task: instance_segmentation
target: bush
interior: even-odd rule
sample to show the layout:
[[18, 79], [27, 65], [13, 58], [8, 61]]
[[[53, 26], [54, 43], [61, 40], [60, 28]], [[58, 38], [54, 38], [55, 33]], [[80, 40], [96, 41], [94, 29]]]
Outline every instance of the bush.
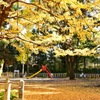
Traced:
[[[13, 100], [18, 97], [17, 96], [14, 92], [11, 92], [10, 99], [11, 100]], [[4, 100], [4, 92], [0, 92], [0, 100]]]
[[0, 92], [0, 100], [3, 100], [4, 96], [4, 92]]

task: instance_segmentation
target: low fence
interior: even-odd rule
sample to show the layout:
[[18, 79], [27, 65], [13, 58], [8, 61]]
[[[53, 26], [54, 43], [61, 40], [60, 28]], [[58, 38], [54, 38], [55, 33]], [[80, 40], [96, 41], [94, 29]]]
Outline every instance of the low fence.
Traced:
[[100, 74], [85, 74], [81, 73], [83, 74], [75, 74], [75, 78], [100, 78]]
[[1, 85], [5, 86], [3, 87], [4, 91], [1, 92], [4, 92], [4, 99], [2, 100], [10, 100], [11, 92], [11, 85], [13, 84], [17, 85], [13, 88], [14, 90], [14, 88], [18, 90], [18, 98], [15, 100], [24, 100], [24, 81], [22, 80], [20, 80], [16, 82], [12, 82], [7, 78], [5, 82], [0, 82], [0, 86]]
[[[76, 73], [75, 74], [75, 78], [83, 78], [81, 77], [88, 78], [100, 78], [100, 74], [86, 74], [80, 73], [82, 74]], [[66, 78], [67, 77], [67, 73], [52, 73], [50, 74], [54, 77], [52, 78]], [[22, 74], [20, 73], [18, 73], [20, 74], [15, 77], [14, 74], [15, 73], [9, 73], [8, 72], [8, 77], [10, 77], [14, 78], [12, 77], [16, 78], [22, 77]], [[35, 76], [36, 77], [47, 78], [48, 77], [47, 73], [40, 73]], [[7, 75], [6, 73], [3, 73], [3, 77], [6, 77]], [[35, 73], [31, 73], [27, 76], [30, 76]]]
[[[52, 73], [50, 74], [54, 77], [52, 78], [66, 78], [67, 74], [65, 73]], [[13, 77], [18, 78], [19, 77], [17, 76], [22, 77], [22, 74], [20, 72], [18, 76], [17, 74], [16, 77], [14, 75], [14, 73], [10, 73], [6, 74], [8, 73], [3, 73], [2, 77], [6, 77], [8, 74], [8, 77], [13, 78]], [[40, 73], [35, 76], [38, 77], [47, 78], [48, 77], [47, 73]], [[29, 76], [30, 76], [35, 73], [29, 73], [28, 77]]]
[[[75, 78], [83, 78], [81, 77], [86, 78], [100, 78], [100, 74], [79, 74], [75, 73]], [[52, 73], [54, 79], [55, 78], [66, 78], [67, 77], [67, 73]], [[49, 76], [45, 73], [41, 73], [37, 75], [37, 77], [41, 77], [45, 78]]]
[[[67, 76], [67, 74], [65, 73], [52, 73], [50, 74], [54, 77], [52, 78], [66, 78]], [[36, 75], [36, 77], [40, 77], [47, 78], [48, 77], [47, 73], [38, 73], [40, 74]]]

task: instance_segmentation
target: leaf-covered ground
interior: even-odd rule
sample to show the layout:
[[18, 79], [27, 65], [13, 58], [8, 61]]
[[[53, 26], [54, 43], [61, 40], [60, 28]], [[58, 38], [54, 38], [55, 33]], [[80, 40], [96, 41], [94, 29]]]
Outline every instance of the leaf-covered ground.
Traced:
[[97, 79], [93, 80], [82, 79], [80, 80], [75, 80], [71, 81], [69, 80], [65, 80], [49, 81], [33, 82], [29, 82], [25, 83], [25, 100], [100, 100], [100, 80], [95, 80]]

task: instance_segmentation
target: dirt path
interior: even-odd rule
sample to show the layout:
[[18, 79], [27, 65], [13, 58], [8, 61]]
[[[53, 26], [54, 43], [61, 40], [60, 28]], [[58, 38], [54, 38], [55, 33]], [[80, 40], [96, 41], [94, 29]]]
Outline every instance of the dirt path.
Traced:
[[57, 82], [50, 81], [38, 82], [26, 83], [25, 86], [25, 100], [100, 100], [100, 81], [98, 80], [76, 80], [72, 81], [66, 80], [68, 81], [55, 81]]

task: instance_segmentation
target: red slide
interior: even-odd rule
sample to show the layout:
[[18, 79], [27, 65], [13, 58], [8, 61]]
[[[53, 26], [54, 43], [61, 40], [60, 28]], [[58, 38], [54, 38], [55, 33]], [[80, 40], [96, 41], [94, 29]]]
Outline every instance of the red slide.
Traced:
[[45, 71], [51, 79], [52, 78], [53, 78], [50, 71], [48, 70], [46, 65], [42, 65], [42, 71]]

